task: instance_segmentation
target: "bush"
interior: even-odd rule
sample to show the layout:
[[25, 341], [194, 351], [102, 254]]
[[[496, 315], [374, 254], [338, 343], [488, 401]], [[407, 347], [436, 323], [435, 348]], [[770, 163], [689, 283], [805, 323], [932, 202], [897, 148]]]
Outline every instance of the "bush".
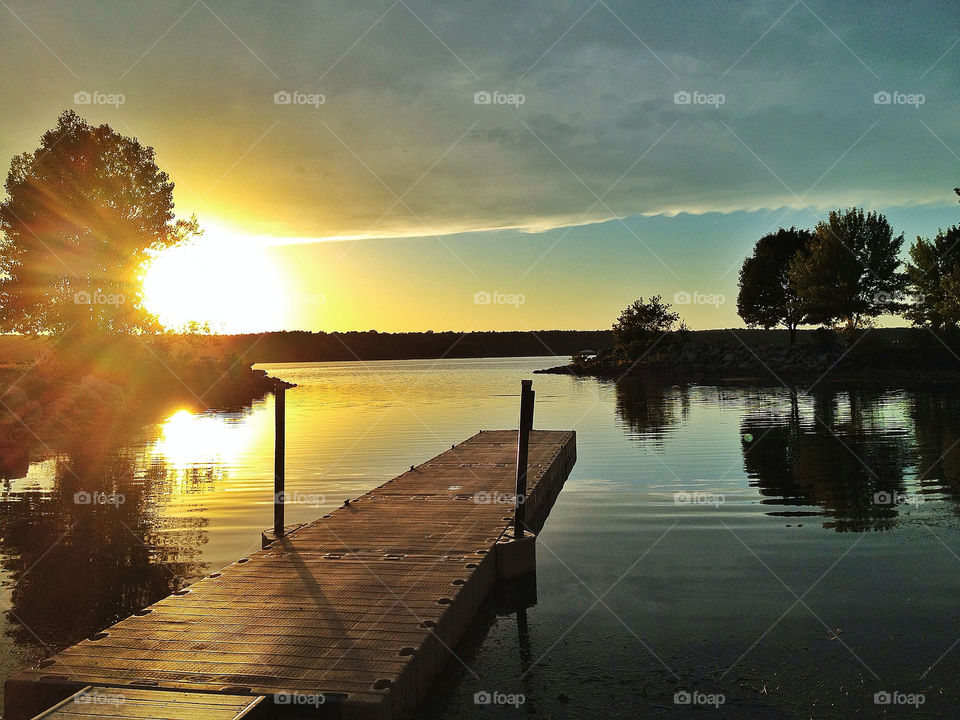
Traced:
[[636, 357], [645, 353], [667, 333], [671, 331], [679, 319], [679, 314], [671, 311], [671, 304], [663, 302], [661, 295], [655, 295], [646, 304], [641, 297], [622, 311], [617, 321], [612, 327], [616, 348], [629, 357]]

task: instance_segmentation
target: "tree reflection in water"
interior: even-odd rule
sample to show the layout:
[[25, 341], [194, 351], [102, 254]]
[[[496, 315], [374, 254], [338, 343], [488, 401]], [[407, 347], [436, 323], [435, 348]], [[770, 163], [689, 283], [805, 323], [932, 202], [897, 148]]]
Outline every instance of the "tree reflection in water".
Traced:
[[905, 397], [870, 390], [858, 389], [848, 391], [824, 390], [801, 396], [784, 391], [755, 391], [748, 400], [741, 420], [742, 448], [746, 474], [763, 497], [762, 503], [802, 507], [821, 507], [822, 511], [806, 510], [771, 512], [783, 516], [826, 515], [824, 526], [841, 532], [891, 528], [904, 510], [903, 501], [915, 496], [907, 492], [904, 475], [912, 465], [913, 443], [909, 429], [899, 413], [906, 404]]
[[627, 426], [634, 437], [661, 448], [667, 435], [675, 430], [680, 421], [686, 417], [690, 409], [690, 394], [685, 386], [671, 386], [649, 381], [640, 377], [628, 377], [616, 383], [616, 413]]
[[[910, 416], [914, 424], [917, 449], [917, 473], [919, 492], [925, 497], [940, 493], [950, 498], [956, 503], [960, 503], [960, 392], [932, 392], [912, 394], [910, 406]], [[955, 505], [954, 511], [960, 513], [960, 505]]]
[[[747, 484], [759, 493], [761, 505], [769, 506], [768, 515], [783, 517], [822, 517], [824, 527], [839, 532], [885, 530], [912, 517], [921, 519], [931, 513], [944, 511], [960, 516], [960, 391], [891, 391], [867, 388], [821, 388], [808, 393], [779, 388], [690, 386], [672, 386], [640, 378], [629, 378], [616, 384], [616, 413], [632, 437], [659, 452], [664, 452], [667, 438], [685, 424], [701, 428], [706, 415], [691, 419], [689, 414], [716, 408], [739, 415], [740, 447]], [[746, 487], [741, 480], [726, 475], [715, 480], [712, 489], [734, 497]], [[685, 437], [676, 452], [687, 453], [697, 436]], [[952, 499], [949, 508], [928, 501]], [[727, 432], [722, 423], [716, 425], [718, 435]]]
[[[199, 559], [208, 521], [203, 513], [192, 513], [187, 517], [171, 517], [167, 510], [172, 499], [180, 494], [208, 492], [222, 473], [202, 465], [192, 468], [175, 467], [133, 431], [107, 433], [98, 437], [88, 432], [57, 439], [56, 448], [40, 441], [16, 457], [3, 457], [4, 486], [0, 499], [0, 563], [5, 579], [4, 611], [7, 615], [7, 633], [32, 661], [78, 641], [152, 603], [201, 576], [205, 568]], [[50, 470], [47, 477], [26, 486], [11, 481], [25, 476], [30, 463], [45, 459], [39, 467]]]

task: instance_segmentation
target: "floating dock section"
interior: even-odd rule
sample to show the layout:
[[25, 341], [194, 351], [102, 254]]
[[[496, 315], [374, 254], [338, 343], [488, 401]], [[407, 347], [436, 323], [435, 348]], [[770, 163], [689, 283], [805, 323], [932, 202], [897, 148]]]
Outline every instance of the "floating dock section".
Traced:
[[[458, 643], [497, 580], [532, 571], [534, 540], [576, 460], [575, 432], [530, 430], [523, 523], [529, 534], [516, 540], [513, 525], [519, 431], [483, 431], [313, 522], [290, 528], [279, 538], [265, 533], [263, 548], [6, 681], [5, 720], [70, 717], [165, 718], [271, 718], [330, 717], [384, 720], [407, 717], [423, 699], [437, 673], [453, 658]], [[127, 698], [114, 712], [89, 700], [95, 694]]]

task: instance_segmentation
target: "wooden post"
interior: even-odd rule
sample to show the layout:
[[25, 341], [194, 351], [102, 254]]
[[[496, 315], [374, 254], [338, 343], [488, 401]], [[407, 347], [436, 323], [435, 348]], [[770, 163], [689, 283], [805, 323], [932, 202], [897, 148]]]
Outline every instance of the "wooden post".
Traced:
[[275, 463], [274, 504], [274, 537], [279, 538], [283, 536], [285, 527], [284, 516], [285, 468], [285, 387], [277, 386], [274, 391], [275, 401]]
[[532, 388], [532, 380], [521, 380], [521, 404], [518, 437], [514, 523], [514, 538], [522, 538], [526, 527], [525, 503], [527, 491], [527, 481], [529, 438], [533, 423], [534, 399], [535, 394]]

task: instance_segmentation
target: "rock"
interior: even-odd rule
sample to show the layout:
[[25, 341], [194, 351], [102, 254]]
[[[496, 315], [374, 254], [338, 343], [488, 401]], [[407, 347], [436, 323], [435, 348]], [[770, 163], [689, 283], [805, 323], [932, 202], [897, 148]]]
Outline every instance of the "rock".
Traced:
[[24, 389], [17, 387], [10, 387], [0, 393], [0, 407], [5, 406], [13, 412], [29, 403], [29, 397]]
[[111, 383], [92, 375], [86, 375], [81, 380], [81, 385], [86, 388], [92, 391], [101, 399], [118, 405], [124, 404], [126, 399], [124, 389], [118, 385]]
[[94, 392], [78, 384], [65, 382], [57, 390], [55, 396], [48, 396], [43, 408], [44, 414], [49, 417], [55, 422], [67, 423], [72, 422], [76, 412], [83, 409], [83, 403], [88, 402], [92, 399], [99, 404], [99, 396], [90, 397]]

